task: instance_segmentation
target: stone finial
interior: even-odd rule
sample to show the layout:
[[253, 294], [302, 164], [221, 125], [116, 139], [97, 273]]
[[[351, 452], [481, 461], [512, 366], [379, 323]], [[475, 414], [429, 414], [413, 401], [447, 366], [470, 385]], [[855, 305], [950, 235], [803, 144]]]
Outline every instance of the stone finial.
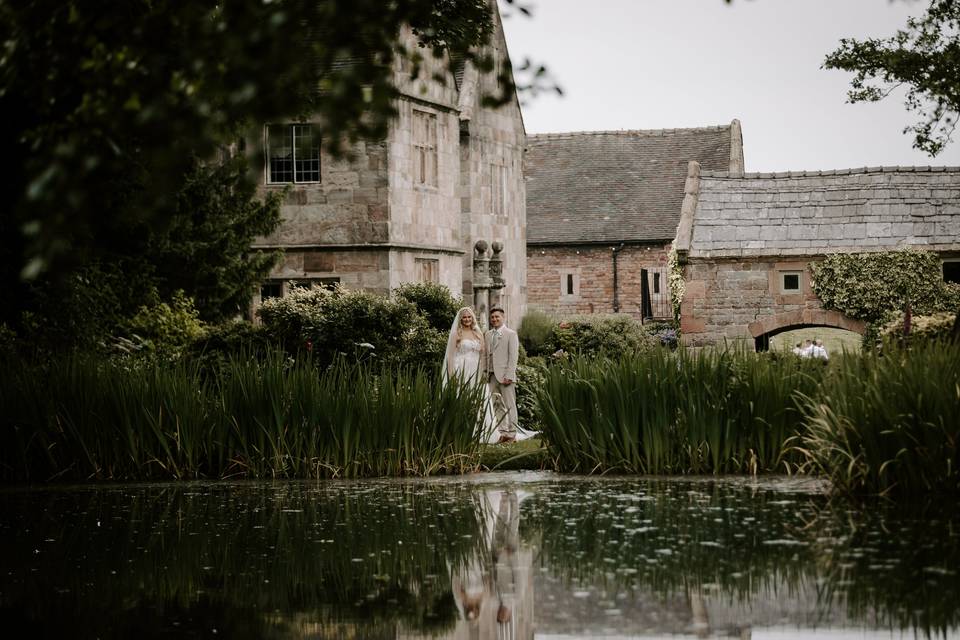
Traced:
[[489, 261], [489, 272], [494, 289], [498, 289], [503, 287], [505, 283], [502, 276], [502, 272], [503, 266], [501, 253], [504, 247], [503, 242], [499, 241], [494, 241], [491, 243], [492, 255]]
[[488, 248], [488, 243], [484, 240], [480, 239], [475, 242], [474, 249], [477, 254], [477, 257], [481, 257], [485, 256]]

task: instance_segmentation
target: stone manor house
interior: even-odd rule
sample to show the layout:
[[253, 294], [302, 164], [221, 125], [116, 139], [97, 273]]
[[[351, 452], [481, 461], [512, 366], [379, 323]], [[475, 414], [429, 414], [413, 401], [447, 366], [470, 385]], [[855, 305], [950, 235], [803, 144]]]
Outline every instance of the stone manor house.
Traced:
[[[385, 294], [405, 282], [431, 281], [444, 284], [483, 314], [491, 299], [505, 307], [509, 321], [517, 325], [525, 310], [526, 263], [525, 258], [526, 203], [522, 161], [526, 135], [517, 98], [497, 109], [484, 106], [482, 96], [496, 94], [496, 73], [481, 74], [471, 63], [457, 65], [454, 70], [428, 56], [419, 78], [414, 81], [398, 60], [394, 66], [394, 80], [400, 91], [398, 114], [385, 140], [361, 142], [352, 147], [353, 160], [330, 158], [322, 148], [314, 127], [308, 122], [274, 122], [263, 125], [262, 190], [290, 189], [282, 208], [282, 225], [273, 235], [256, 240], [254, 249], [284, 249], [284, 257], [253, 302], [254, 308], [269, 297], [284, 295], [293, 287], [325, 286], [335, 283]], [[501, 21], [494, 11], [495, 28], [489, 46], [499, 69], [509, 62]], [[408, 29], [400, 35], [415, 47], [414, 36]], [[445, 83], [434, 80], [435, 73], [445, 74]], [[474, 275], [474, 258], [483, 271]]]
[[[263, 126], [262, 190], [288, 189], [278, 232], [257, 240], [254, 249], [283, 248], [284, 256], [252, 305], [296, 287], [326, 286], [335, 283], [385, 294], [405, 282], [440, 282], [475, 307], [482, 322], [493, 301], [505, 306], [508, 323], [517, 326], [528, 307], [562, 315], [577, 313], [626, 313], [644, 321], [672, 318], [667, 260], [674, 246], [687, 284], [680, 311], [683, 340], [692, 346], [742, 339], [764, 350], [774, 334], [802, 326], [832, 326], [862, 332], [863, 325], [823, 307], [812, 290], [809, 264], [833, 252], [875, 251], [909, 247], [935, 249], [943, 258], [945, 280], [960, 281], [960, 167], [887, 167], [788, 173], [745, 173], [740, 121], [702, 128], [563, 133], [526, 136], [518, 99], [498, 108], [486, 107], [480, 98], [497, 92], [495, 74], [481, 74], [468, 63], [453, 67], [430, 60], [417, 81], [397, 61], [393, 73], [400, 92], [398, 115], [384, 140], [356, 143], [352, 160], [328, 158], [310, 122], [272, 122]], [[490, 49], [499, 67], [510, 62], [497, 11]]]

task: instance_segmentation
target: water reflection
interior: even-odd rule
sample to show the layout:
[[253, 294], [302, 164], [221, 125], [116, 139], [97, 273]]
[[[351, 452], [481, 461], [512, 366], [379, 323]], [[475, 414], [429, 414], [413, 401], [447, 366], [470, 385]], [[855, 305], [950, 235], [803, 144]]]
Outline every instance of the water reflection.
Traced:
[[487, 639], [684, 636], [689, 637], [960, 637], [960, 516], [951, 505], [903, 506], [830, 504], [815, 483], [791, 480], [721, 481], [565, 478], [540, 474], [490, 474], [476, 478], [415, 481], [145, 485], [0, 491], [0, 627], [8, 637], [450, 638]]

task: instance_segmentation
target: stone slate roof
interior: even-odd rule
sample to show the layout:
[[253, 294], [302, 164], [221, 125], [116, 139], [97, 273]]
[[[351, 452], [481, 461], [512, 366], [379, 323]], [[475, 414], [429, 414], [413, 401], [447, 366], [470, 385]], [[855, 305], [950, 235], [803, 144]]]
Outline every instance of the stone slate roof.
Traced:
[[726, 170], [730, 169], [731, 125], [704, 128], [592, 132], [528, 135], [525, 162], [527, 201], [527, 244], [556, 244], [670, 241], [674, 236], [680, 214], [689, 160], [697, 160], [705, 169]]
[[811, 256], [840, 252], [884, 250], [906, 247], [926, 248], [941, 251], [960, 251], [960, 167], [873, 167], [849, 170], [775, 173], [751, 173], [737, 177], [725, 172], [701, 171], [699, 191], [689, 239], [678, 238], [678, 249], [682, 251], [689, 241], [689, 257], [723, 257], [768, 255]]

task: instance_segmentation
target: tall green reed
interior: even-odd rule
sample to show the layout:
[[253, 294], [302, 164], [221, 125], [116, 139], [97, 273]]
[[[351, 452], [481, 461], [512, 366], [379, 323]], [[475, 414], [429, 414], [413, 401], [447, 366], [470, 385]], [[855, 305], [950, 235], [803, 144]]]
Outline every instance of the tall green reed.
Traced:
[[799, 462], [799, 456], [790, 452], [789, 441], [799, 433], [801, 415], [796, 404], [798, 392], [813, 392], [823, 366], [790, 358], [780, 359], [733, 349], [726, 350], [671, 353], [663, 350], [612, 360], [575, 359], [568, 366], [551, 369], [538, 398], [543, 414], [544, 436], [559, 468], [576, 472], [611, 471], [642, 473], [702, 473], [786, 471]]
[[872, 353], [844, 359], [833, 366], [824, 380], [819, 396], [805, 395], [803, 407], [807, 428], [799, 448], [805, 456], [808, 470], [828, 476], [838, 491], [848, 493], [904, 493], [960, 490], [960, 345], [934, 342], [903, 349], [890, 349], [881, 354]]
[[23, 363], [0, 368], [0, 384], [5, 408], [0, 431], [0, 476], [9, 479], [113, 479], [226, 477], [350, 477], [384, 475], [420, 475], [471, 470], [478, 460], [481, 389], [457, 381], [445, 386], [435, 384], [429, 372], [410, 368], [382, 369], [341, 361], [320, 372], [308, 360], [294, 361], [277, 352], [260, 359], [236, 357], [211, 374], [192, 364], [158, 363], [129, 367], [72, 356], [53, 368]]

